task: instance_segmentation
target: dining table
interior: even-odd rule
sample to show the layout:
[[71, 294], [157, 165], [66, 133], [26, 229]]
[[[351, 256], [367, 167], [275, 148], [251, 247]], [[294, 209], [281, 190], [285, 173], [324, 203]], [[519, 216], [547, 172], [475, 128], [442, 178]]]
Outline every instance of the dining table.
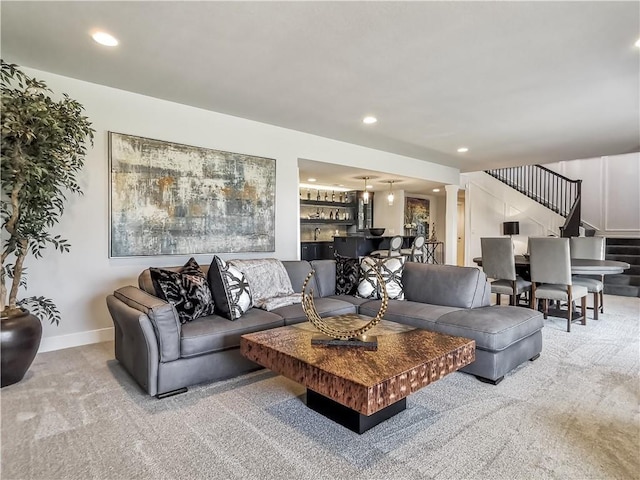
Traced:
[[[571, 258], [571, 270], [572, 274], [592, 275], [599, 275], [618, 274], [629, 268], [630, 264], [621, 261], [573, 258]], [[528, 271], [530, 266], [529, 255], [514, 255], [516, 270], [521, 270]], [[482, 266], [482, 257], [476, 257], [472, 259], [478, 266]]]

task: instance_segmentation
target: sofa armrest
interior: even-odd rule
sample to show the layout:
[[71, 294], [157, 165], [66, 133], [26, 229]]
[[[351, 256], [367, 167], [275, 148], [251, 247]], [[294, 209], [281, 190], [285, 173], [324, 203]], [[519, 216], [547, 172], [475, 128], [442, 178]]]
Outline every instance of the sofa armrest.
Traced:
[[114, 297], [136, 310], [147, 315], [152, 324], [157, 338], [160, 362], [164, 363], [176, 360], [180, 357], [180, 347], [181, 325], [175, 308], [169, 303], [159, 298], [149, 294], [136, 287], [130, 286], [126, 286], [119, 289], [114, 292]]

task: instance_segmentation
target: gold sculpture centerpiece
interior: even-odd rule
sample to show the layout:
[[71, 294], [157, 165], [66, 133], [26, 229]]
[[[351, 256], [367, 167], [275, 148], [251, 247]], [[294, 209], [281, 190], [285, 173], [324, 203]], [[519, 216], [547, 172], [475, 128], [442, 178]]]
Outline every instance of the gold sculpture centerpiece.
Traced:
[[[388, 296], [385, 283], [378, 271], [376, 274], [382, 298], [378, 313], [374, 318], [370, 318], [355, 314], [347, 314], [325, 318], [321, 318], [316, 309], [313, 298], [313, 288], [307, 294], [307, 285], [315, 273], [315, 270], [311, 270], [305, 279], [302, 289], [302, 306], [307, 318], [324, 336], [317, 336], [312, 339], [312, 345], [358, 347], [370, 350], [377, 350], [377, 338], [368, 336], [364, 334], [378, 324], [386, 312], [388, 305]], [[364, 319], [369, 320], [366, 324], [359, 327], [344, 330], [331, 325], [338, 323], [353, 324]]]

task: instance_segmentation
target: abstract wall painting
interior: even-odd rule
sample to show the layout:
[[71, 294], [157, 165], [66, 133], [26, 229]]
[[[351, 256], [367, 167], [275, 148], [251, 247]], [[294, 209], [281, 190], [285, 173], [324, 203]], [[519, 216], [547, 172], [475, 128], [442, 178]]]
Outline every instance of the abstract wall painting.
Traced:
[[228, 152], [109, 132], [109, 153], [111, 186], [110, 197], [111, 215], [110, 238], [110, 257], [254, 252], [273, 252], [275, 248], [275, 159]]

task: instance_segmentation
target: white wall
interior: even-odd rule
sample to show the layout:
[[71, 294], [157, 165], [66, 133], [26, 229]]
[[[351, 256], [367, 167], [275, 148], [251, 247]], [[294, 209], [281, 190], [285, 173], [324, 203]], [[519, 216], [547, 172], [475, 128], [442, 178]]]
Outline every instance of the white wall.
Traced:
[[[127, 92], [31, 69], [24, 69], [29, 74], [44, 81], [58, 94], [66, 93], [83, 104], [96, 132], [94, 148], [89, 150], [80, 180], [85, 196], [71, 197], [56, 232], [69, 240], [73, 248], [67, 255], [48, 250], [42, 260], [27, 259], [29, 295], [42, 295], [53, 298], [62, 313], [62, 320], [59, 327], [44, 324], [41, 351], [112, 339], [112, 323], [105, 304], [105, 296], [120, 286], [137, 283], [137, 276], [145, 267], [184, 264], [189, 256], [144, 257], [125, 259], [109, 259], [108, 253], [109, 209], [108, 201], [109, 179], [107, 132], [112, 131], [197, 146], [268, 157], [276, 159], [276, 232], [275, 252], [256, 254], [234, 255], [234, 257], [274, 257], [282, 259], [298, 259], [299, 252], [298, 158], [314, 159], [399, 175], [410, 176], [443, 183], [459, 183], [459, 170], [444, 166], [354, 145]], [[195, 260], [204, 264], [211, 262], [211, 255], [199, 255]]]
[[582, 179], [582, 191], [581, 216], [583, 220], [597, 229], [600, 236], [640, 236], [640, 152], [629, 154], [559, 162], [545, 165], [544, 166], [571, 179]]
[[387, 199], [388, 191], [380, 191], [375, 193], [374, 198], [374, 227], [385, 228], [385, 235], [403, 235], [404, 202], [405, 194], [404, 190], [394, 190], [394, 204], [390, 206]]
[[445, 212], [444, 197], [417, 193], [407, 192], [403, 190], [394, 190], [394, 206], [389, 206], [387, 200], [388, 192], [376, 192], [374, 199], [374, 221], [376, 227], [382, 227], [386, 228], [385, 235], [403, 235], [404, 231], [404, 206], [406, 197], [429, 199], [430, 229], [436, 221], [436, 227], [439, 239], [444, 241], [444, 231], [437, 228], [444, 226], [445, 218]]
[[461, 174], [462, 183], [466, 191], [465, 196], [465, 209], [467, 216], [465, 226], [466, 255], [465, 262], [467, 266], [476, 266], [471, 259], [481, 256], [480, 237], [497, 237], [502, 236], [502, 223], [506, 221], [520, 221], [520, 234], [513, 237], [515, 253], [526, 253], [527, 245], [527, 238], [531, 236], [539, 236], [558, 235], [560, 226], [564, 224], [564, 218], [558, 215], [487, 174], [483, 172]]

